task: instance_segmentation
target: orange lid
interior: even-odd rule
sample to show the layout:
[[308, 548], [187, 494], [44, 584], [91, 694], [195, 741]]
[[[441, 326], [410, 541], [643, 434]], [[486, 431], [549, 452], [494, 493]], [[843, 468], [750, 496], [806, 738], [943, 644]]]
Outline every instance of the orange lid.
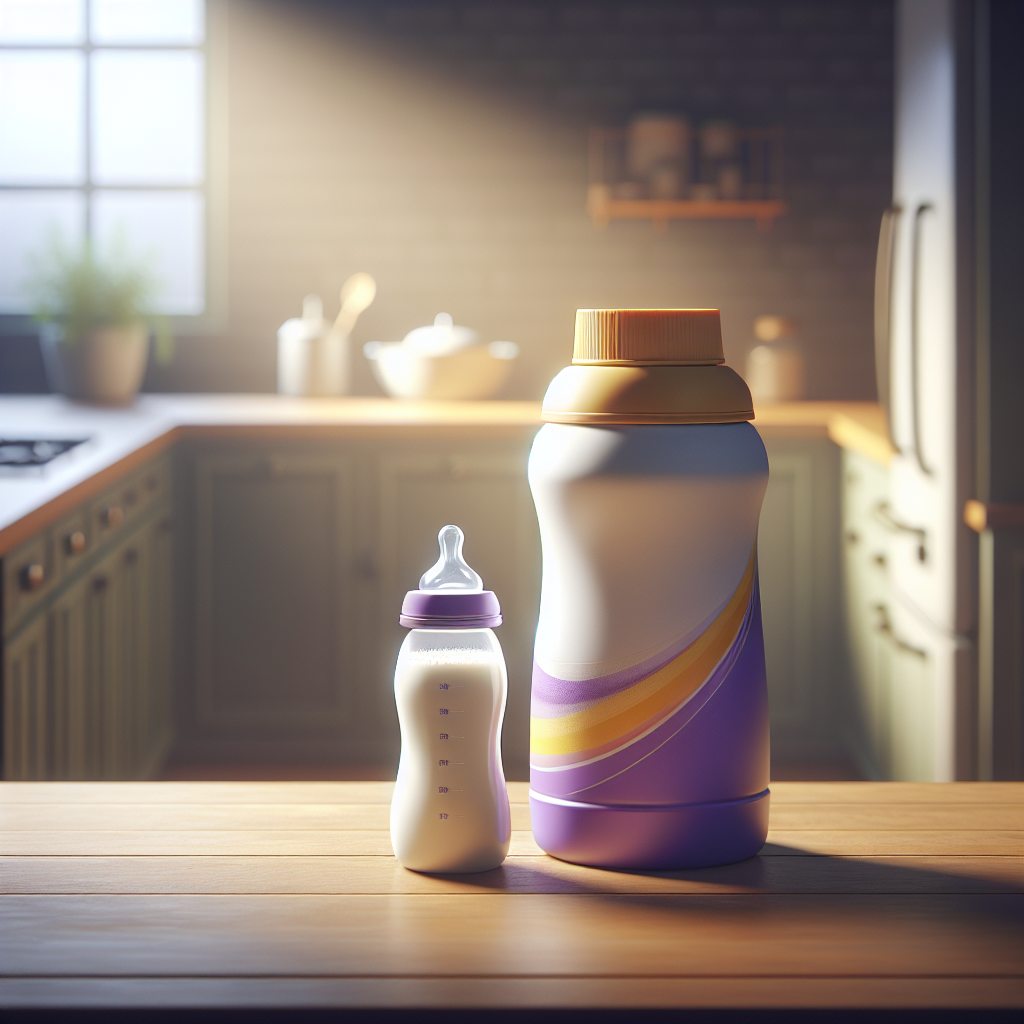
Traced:
[[715, 309], [673, 310], [610, 310], [582, 309], [577, 311], [573, 364], [560, 372], [550, 384], [544, 399], [542, 418], [547, 422], [579, 424], [722, 423], [747, 421], [754, 417], [750, 392], [741, 377], [724, 364], [719, 311]]
[[573, 364], [581, 365], [711, 365], [724, 363], [719, 309], [579, 309], [576, 314]]

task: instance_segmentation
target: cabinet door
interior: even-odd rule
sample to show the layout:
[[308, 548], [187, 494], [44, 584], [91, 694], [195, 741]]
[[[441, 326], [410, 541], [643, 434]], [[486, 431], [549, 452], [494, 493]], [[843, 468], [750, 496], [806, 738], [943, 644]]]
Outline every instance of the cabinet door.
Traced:
[[886, 505], [888, 490], [888, 474], [885, 468], [856, 453], [847, 451], [842, 455], [842, 534], [844, 614], [849, 665], [851, 713], [848, 722], [847, 738], [866, 775], [873, 778], [889, 778], [891, 737], [889, 730], [891, 712], [888, 685], [887, 641], [885, 634], [888, 596], [888, 535], [878, 517], [878, 510]]
[[43, 780], [50, 776], [49, 756], [50, 752], [49, 722], [50, 710], [47, 647], [47, 621], [45, 615], [40, 615], [5, 647], [3, 705], [3, 777], [7, 780]]
[[198, 727], [206, 737], [277, 741], [336, 733], [346, 727], [351, 692], [357, 684], [351, 665], [352, 627], [352, 470], [347, 457], [305, 455], [292, 452], [257, 454], [248, 451], [235, 454], [200, 455], [197, 460], [196, 553], [196, 673]]
[[453, 449], [449, 454], [408, 452], [382, 455], [380, 462], [380, 527], [379, 546], [382, 569], [379, 657], [377, 691], [386, 747], [397, 750], [398, 731], [392, 691], [393, 675], [398, 648], [407, 631], [398, 626], [398, 616], [405, 593], [417, 587], [421, 575], [438, 557], [437, 531], [453, 522], [465, 531], [465, 559], [482, 575], [485, 587], [497, 593], [506, 622], [496, 629], [508, 667], [509, 691], [503, 730], [503, 758], [508, 778], [528, 778], [529, 712], [534, 636], [539, 604], [540, 550], [536, 517], [526, 478], [526, 454], [518, 449], [505, 454], [465, 453]]
[[934, 659], [926, 648], [915, 646], [912, 637], [905, 637], [898, 627], [894, 627], [887, 610], [883, 608], [878, 614], [878, 637], [876, 644], [878, 663], [878, 687], [882, 722], [878, 737], [880, 758], [886, 780], [929, 782], [937, 781], [935, 760], [936, 716]]
[[809, 731], [814, 724], [813, 621], [814, 579], [813, 539], [815, 527], [813, 513], [813, 461], [805, 452], [772, 453], [770, 481], [761, 513], [758, 544], [759, 583], [761, 588], [766, 661], [773, 740], [779, 733]]
[[114, 778], [131, 779], [140, 777], [148, 746], [151, 625], [148, 530], [144, 529], [128, 540], [112, 561], [114, 600], [117, 606], [114, 642], [116, 688], [112, 698], [111, 714], [108, 719], [111, 733], [111, 770]]
[[168, 535], [159, 521], [136, 532], [56, 601], [50, 613], [52, 695], [53, 777], [73, 779], [135, 779], [149, 776], [165, 751], [168, 737], [167, 693], [169, 676], [170, 578]]
[[814, 438], [769, 438], [766, 443], [771, 474], [762, 510], [758, 538], [758, 558], [771, 722], [773, 760], [844, 760], [847, 756], [842, 732], [845, 680], [840, 599], [839, 502], [839, 461], [837, 448], [828, 440]]
[[53, 684], [54, 779], [81, 780], [94, 777], [91, 759], [93, 752], [89, 733], [92, 711], [90, 704], [90, 677], [88, 627], [91, 579], [83, 579], [65, 592], [51, 609], [51, 653]]
[[119, 701], [121, 686], [120, 672], [122, 660], [118, 655], [119, 622], [117, 618], [122, 606], [117, 593], [118, 575], [116, 554], [105, 558], [86, 580], [84, 604], [85, 628], [84, 663], [86, 667], [84, 694], [85, 777], [89, 779], [117, 779], [122, 757], [117, 746], [121, 723]]
[[158, 516], [147, 528], [148, 603], [149, 617], [148, 625], [147, 678], [145, 689], [145, 708], [140, 721], [141, 739], [144, 753], [140, 767], [140, 777], [150, 777], [160, 766], [173, 739], [172, 692], [173, 666], [173, 597], [174, 591], [172, 518], [168, 512]]

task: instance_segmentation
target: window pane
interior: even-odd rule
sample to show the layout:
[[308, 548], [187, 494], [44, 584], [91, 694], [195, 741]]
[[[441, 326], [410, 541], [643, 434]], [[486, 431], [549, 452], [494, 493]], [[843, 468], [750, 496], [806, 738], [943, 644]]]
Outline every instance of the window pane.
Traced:
[[203, 55], [199, 52], [97, 51], [92, 56], [92, 177], [95, 184], [144, 184], [189, 185], [202, 183], [204, 154], [203, 135], [204, 88]]
[[118, 243], [147, 262], [159, 284], [158, 312], [191, 315], [202, 313], [205, 307], [204, 200], [199, 192], [114, 191], [96, 191], [93, 195], [92, 217], [93, 233], [100, 251]]
[[204, 37], [204, 0], [93, 0], [91, 10], [91, 36], [93, 44], [152, 44], [191, 45], [202, 44]]
[[80, 247], [84, 234], [84, 196], [78, 192], [64, 192], [2, 191], [0, 195], [0, 313], [31, 313], [30, 300], [24, 288], [26, 277], [38, 259], [44, 259], [48, 247], [55, 239], [69, 247]]
[[0, 51], [0, 184], [76, 184], [84, 181], [84, 56], [79, 52]]
[[0, 42], [11, 43], [56, 43], [75, 44], [84, 42], [85, 34], [84, 0], [0, 0]]

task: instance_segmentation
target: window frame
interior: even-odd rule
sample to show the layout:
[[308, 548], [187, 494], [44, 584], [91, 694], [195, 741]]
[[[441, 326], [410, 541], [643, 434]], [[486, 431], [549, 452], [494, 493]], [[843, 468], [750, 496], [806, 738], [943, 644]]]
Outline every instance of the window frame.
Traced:
[[[90, 227], [90, 198], [93, 191], [166, 191], [199, 192], [204, 199], [205, 308], [201, 314], [170, 314], [167, 318], [176, 337], [223, 335], [227, 330], [227, 173], [228, 157], [227, 0], [204, 0], [205, 32], [200, 44], [151, 44], [147, 43], [97, 44], [91, 42], [91, 0], [84, 0], [86, 39], [80, 43], [0, 43], [0, 52], [20, 51], [79, 52], [85, 54], [84, 117], [85, 137], [85, 182], [79, 185], [57, 184], [40, 185], [18, 184], [0, 184], [1, 192], [77, 192], [85, 196], [85, 229], [87, 238]], [[177, 51], [197, 51], [204, 55], [204, 120], [205, 174], [202, 183], [190, 186], [146, 185], [93, 185], [90, 155], [90, 127], [91, 55], [95, 50], [172, 52]], [[0, 312], [0, 336], [25, 336], [37, 333], [38, 327], [31, 314]]]

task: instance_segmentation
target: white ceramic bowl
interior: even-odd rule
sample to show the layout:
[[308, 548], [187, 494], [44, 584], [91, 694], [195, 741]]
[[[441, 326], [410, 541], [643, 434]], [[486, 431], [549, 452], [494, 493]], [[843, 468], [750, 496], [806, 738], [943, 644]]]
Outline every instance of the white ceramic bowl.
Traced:
[[518, 352], [518, 346], [510, 342], [498, 342], [473, 344], [445, 355], [427, 355], [401, 342], [391, 343], [371, 342], [364, 346], [364, 353], [371, 364], [376, 379], [391, 397], [407, 399], [482, 399], [492, 397], [503, 386]]

